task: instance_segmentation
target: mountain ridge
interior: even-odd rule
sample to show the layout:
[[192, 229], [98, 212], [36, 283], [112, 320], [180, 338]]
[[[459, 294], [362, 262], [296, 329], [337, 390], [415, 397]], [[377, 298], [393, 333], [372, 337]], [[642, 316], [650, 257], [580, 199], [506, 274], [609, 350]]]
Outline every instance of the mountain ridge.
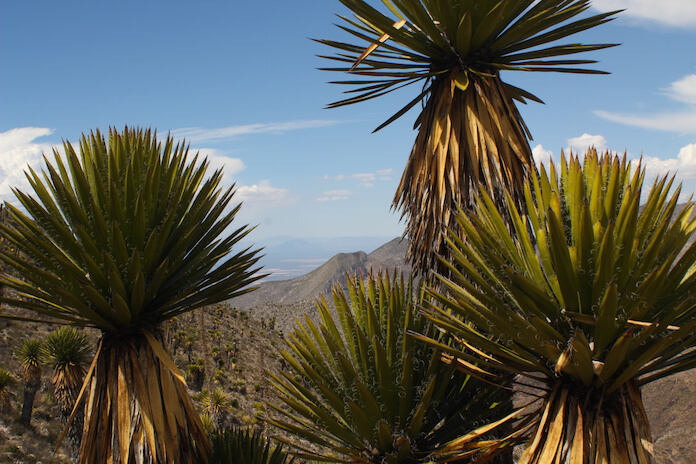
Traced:
[[410, 271], [410, 267], [405, 261], [406, 249], [406, 242], [399, 238], [395, 238], [368, 254], [363, 251], [348, 253], [338, 253], [317, 268], [306, 274], [291, 279], [261, 282], [256, 290], [227, 301], [233, 306], [246, 310], [263, 303], [270, 302], [290, 304], [317, 297], [322, 294], [329, 294], [336, 283], [345, 287], [347, 274], [361, 274], [365, 275], [371, 271], [375, 271], [387, 269], [401, 271]]

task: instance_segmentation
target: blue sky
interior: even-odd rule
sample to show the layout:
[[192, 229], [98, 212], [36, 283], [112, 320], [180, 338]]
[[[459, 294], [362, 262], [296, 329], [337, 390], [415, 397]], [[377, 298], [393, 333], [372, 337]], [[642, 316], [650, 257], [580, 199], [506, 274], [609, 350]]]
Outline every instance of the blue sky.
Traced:
[[[371, 131], [417, 94], [418, 88], [407, 88], [388, 97], [329, 111], [323, 106], [341, 98], [341, 87], [326, 83], [340, 76], [315, 69], [326, 64], [315, 55], [332, 51], [308, 38], [348, 39], [336, 26], [335, 13], [348, 13], [338, 0], [271, 0], [263, 2], [66, 1], [62, 2], [0, 0], [0, 199], [13, 202], [10, 186], [28, 189], [22, 173], [28, 163], [40, 169], [41, 155], [63, 140], [77, 141], [81, 133], [96, 128], [148, 126], [190, 141], [192, 148], [210, 156], [213, 167], [225, 166], [225, 181], [238, 187], [237, 198], [245, 202], [239, 220], [259, 225], [253, 236], [257, 239], [281, 235], [300, 237], [398, 236], [404, 227], [389, 207], [416, 133], [412, 132], [415, 110], [377, 134]], [[613, 73], [608, 76], [579, 76], [549, 73], [506, 73], [502, 78], [543, 98], [545, 105], [531, 103], [520, 110], [532, 132], [535, 154], [544, 159], [572, 146], [581, 150], [590, 144], [644, 158], [650, 173], [676, 171], [690, 193], [696, 188], [696, 2], [691, 0], [647, 0], [596, 0], [594, 11], [627, 8], [617, 21], [579, 35], [578, 41], [619, 43], [623, 45], [592, 54], [599, 68]]]

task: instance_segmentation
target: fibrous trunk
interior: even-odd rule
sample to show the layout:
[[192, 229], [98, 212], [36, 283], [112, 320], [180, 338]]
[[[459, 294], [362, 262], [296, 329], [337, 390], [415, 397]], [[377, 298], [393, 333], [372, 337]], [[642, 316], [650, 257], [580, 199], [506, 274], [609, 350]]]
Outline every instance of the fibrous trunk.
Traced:
[[25, 384], [23, 394], [23, 401], [20, 416], [20, 423], [26, 427], [31, 427], [31, 420], [33, 412], [33, 407], [36, 395], [41, 385], [40, 372], [39, 377], [29, 379]]
[[143, 331], [124, 338], [104, 335], [87, 377], [85, 424], [79, 460], [80, 464], [107, 463], [157, 464], [162, 463], [195, 464], [206, 462], [210, 446], [199, 417], [188, 394], [183, 377], [164, 350], [160, 340], [149, 332]]
[[569, 386], [558, 383], [545, 399], [538, 424], [518, 464], [549, 464], [553, 463], [584, 464], [624, 463], [629, 464], [655, 464], [651, 434], [639, 389], [632, 380], [608, 395], [603, 392], [591, 391], [583, 392], [573, 385]]
[[446, 228], [458, 229], [454, 217], [458, 207], [466, 209], [471, 206], [474, 195], [481, 185], [499, 206], [504, 206], [504, 192], [509, 192], [517, 201], [521, 198], [525, 177], [536, 170], [528, 140], [529, 134], [512, 99], [498, 76], [483, 77], [473, 74], [465, 91], [454, 82], [458, 69], [450, 75], [441, 76], [433, 82], [427, 103], [418, 121], [419, 131], [393, 202], [393, 207], [402, 209], [402, 215], [408, 218], [405, 234], [409, 240], [409, 257], [415, 270], [424, 274], [438, 266], [437, 255], [448, 255], [442, 235]]
[[85, 401], [84, 396], [80, 401], [79, 405], [75, 406], [79, 395], [80, 387], [84, 381], [85, 370], [81, 367], [74, 366], [71, 368], [61, 369], [57, 369], [52, 380], [54, 387], [54, 395], [59, 406], [61, 422], [68, 421], [73, 409], [77, 412], [68, 428], [67, 437], [72, 456], [77, 457], [79, 452], [82, 439], [82, 434], [84, 426], [84, 407]]

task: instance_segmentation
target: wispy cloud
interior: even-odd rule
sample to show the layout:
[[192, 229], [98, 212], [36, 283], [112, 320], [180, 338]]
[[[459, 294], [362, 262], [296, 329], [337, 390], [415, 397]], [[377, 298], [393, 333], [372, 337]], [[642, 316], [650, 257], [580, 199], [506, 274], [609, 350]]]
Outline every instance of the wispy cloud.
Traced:
[[608, 11], [620, 9], [625, 9], [622, 15], [642, 22], [657, 23], [668, 26], [686, 28], [696, 26], [696, 2], [690, 0], [594, 0], [593, 7], [601, 11]]
[[381, 181], [391, 181], [392, 179], [391, 173], [392, 174], [393, 173], [393, 169], [389, 168], [391, 169], [376, 170], [377, 174], [380, 176], [379, 179]]
[[333, 190], [327, 191], [322, 193], [322, 195], [335, 196], [337, 195], [340, 196], [350, 195], [354, 193], [352, 191], [343, 189], [338, 189], [340, 190]]
[[335, 180], [340, 181], [353, 179], [359, 181], [359, 185], [366, 188], [370, 188], [374, 186], [374, 181], [391, 181], [392, 177], [389, 175], [394, 171], [391, 169], [381, 169], [371, 173], [359, 173], [347, 175], [343, 174], [333, 175], [325, 175], [324, 180]]
[[677, 113], [660, 113], [649, 115], [639, 115], [620, 113], [615, 113], [601, 110], [595, 111], [595, 114], [605, 119], [622, 124], [632, 126], [648, 129], [652, 129], [680, 133], [689, 133], [696, 132], [696, 109]]
[[363, 173], [359, 174], [354, 174], [350, 177], [357, 179], [364, 183], [374, 181], [376, 177], [374, 173]]
[[347, 200], [354, 192], [348, 190], [342, 189], [337, 190], [332, 190], [323, 192], [321, 196], [316, 199], [317, 202], [338, 201]]
[[[626, 125], [649, 129], [659, 130], [683, 134], [688, 133], [696, 133], [696, 74], [692, 74], [670, 84], [668, 88], [661, 90], [665, 95], [671, 99], [685, 104], [685, 109], [673, 112], [659, 112], [652, 114], [638, 114], [620, 113], [598, 109], [595, 114], [602, 118], [615, 122]], [[696, 2], [693, 3], [696, 8]]]
[[666, 94], [672, 99], [690, 104], [696, 105], [696, 74], [692, 74], [686, 76], [683, 78], [670, 84], [669, 88], [665, 89]]
[[190, 142], [217, 141], [231, 139], [250, 134], [271, 133], [282, 133], [299, 130], [317, 128], [340, 124], [342, 121], [330, 120], [301, 120], [299, 121], [294, 121], [240, 125], [213, 129], [196, 127], [176, 129], [171, 132], [171, 135], [176, 138], [184, 138]]

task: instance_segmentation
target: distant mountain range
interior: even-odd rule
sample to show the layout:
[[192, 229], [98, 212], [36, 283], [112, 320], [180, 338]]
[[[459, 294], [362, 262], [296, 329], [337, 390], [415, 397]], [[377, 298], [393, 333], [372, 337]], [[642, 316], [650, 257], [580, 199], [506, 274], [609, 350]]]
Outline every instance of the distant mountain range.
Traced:
[[263, 248], [260, 263], [263, 267], [263, 272], [270, 274], [264, 281], [275, 280], [287, 280], [307, 274], [328, 261], [334, 256], [340, 253], [351, 253], [358, 249], [369, 253], [394, 238], [389, 236], [336, 237], [324, 238], [326, 237], [297, 238], [289, 236], [278, 236], [261, 239], [253, 243], [244, 243], [245, 247], [251, 245], [253, 249]]
[[405, 260], [407, 244], [399, 238], [395, 238], [368, 254], [363, 251], [348, 253], [338, 253], [314, 270], [304, 275], [286, 280], [274, 280], [261, 282], [256, 290], [236, 298], [229, 300], [230, 304], [240, 309], [247, 310], [251, 309], [255, 318], [265, 318], [276, 317], [276, 326], [284, 330], [288, 330], [294, 327], [294, 318], [304, 313], [315, 315], [315, 300], [322, 295], [330, 297], [333, 286], [337, 284], [342, 286], [346, 285], [346, 274], [361, 274], [366, 275], [372, 270], [377, 271], [382, 270], [410, 272], [410, 267]]

